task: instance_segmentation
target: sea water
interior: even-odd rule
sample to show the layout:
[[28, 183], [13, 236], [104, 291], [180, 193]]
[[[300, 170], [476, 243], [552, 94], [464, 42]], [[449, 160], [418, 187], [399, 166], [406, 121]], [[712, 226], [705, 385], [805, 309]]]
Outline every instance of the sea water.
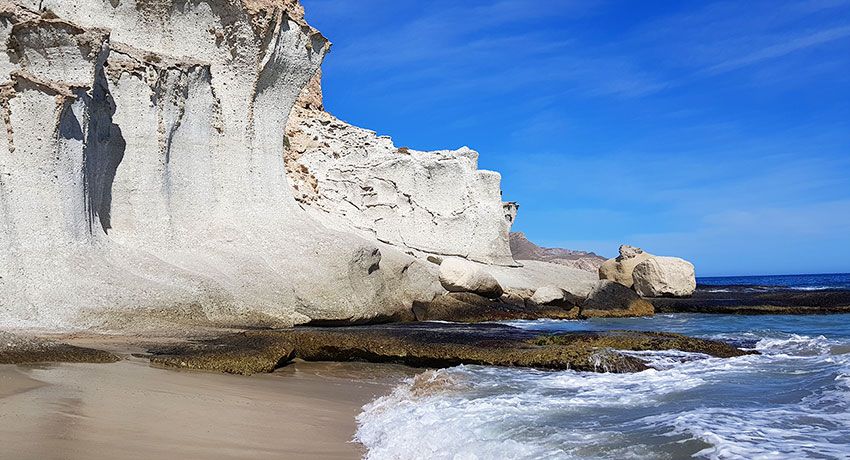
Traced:
[[755, 349], [761, 354], [725, 359], [680, 352], [633, 353], [649, 361], [655, 369], [633, 374], [606, 374], [467, 366], [424, 372], [400, 385], [389, 395], [368, 404], [358, 418], [357, 440], [367, 446], [369, 459], [569, 459], [573, 458], [652, 459], [702, 458], [719, 459], [753, 459], [850, 458], [850, 315], [816, 316], [743, 316], [676, 314], [644, 318], [578, 321], [537, 321], [508, 323], [521, 328], [548, 332], [621, 329], [669, 331], [730, 342], [742, 348]]
[[788, 275], [754, 276], [714, 277], [700, 277], [697, 281], [701, 287], [709, 288], [719, 286], [729, 287], [736, 286], [761, 288], [762, 290], [781, 289], [812, 291], [834, 289], [850, 290], [850, 274], [820, 274], [816, 275]]

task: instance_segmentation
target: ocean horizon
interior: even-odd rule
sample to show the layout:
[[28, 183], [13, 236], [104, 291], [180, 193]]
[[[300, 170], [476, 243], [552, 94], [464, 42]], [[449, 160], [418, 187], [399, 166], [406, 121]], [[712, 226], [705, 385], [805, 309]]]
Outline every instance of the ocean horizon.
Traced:
[[703, 286], [752, 286], [806, 290], [850, 289], [850, 273], [834, 273], [832, 274], [798, 274], [776, 275], [756, 275], [697, 277], [697, 284]]

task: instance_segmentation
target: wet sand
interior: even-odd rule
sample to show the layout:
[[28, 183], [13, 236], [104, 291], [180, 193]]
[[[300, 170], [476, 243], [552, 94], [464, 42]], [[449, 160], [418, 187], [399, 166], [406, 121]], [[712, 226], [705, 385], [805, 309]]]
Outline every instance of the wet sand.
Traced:
[[0, 444], [3, 458], [28, 459], [237, 459], [360, 458], [363, 454], [362, 446], [351, 442], [356, 427], [355, 418], [364, 404], [388, 392], [401, 380], [415, 372], [400, 366], [363, 364], [313, 363], [294, 363], [272, 374], [247, 377], [151, 368], [146, 359], [131, 358], [115, 364], [67, 364], [36, 366], [0, 365]]

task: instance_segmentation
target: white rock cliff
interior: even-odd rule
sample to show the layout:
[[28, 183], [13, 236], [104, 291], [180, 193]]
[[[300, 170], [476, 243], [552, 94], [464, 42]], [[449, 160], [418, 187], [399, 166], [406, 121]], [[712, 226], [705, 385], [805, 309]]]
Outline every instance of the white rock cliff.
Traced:
[[0, 60], [3, 82], [0, 101], [7, 135], [0, 151], [0, 323], [8, 326], [75, 327], [140, 327], [161, 320], [207, 324], [292, 324], [325, 319], [365, 320], [407, 310], [414, 299], [428, 298], [440, 289], [432, 268], [400, 253], [383, 254], [375, 244], [353, 235], [331, 230], [309, 217], [295, 201], [285, 173], [283, 133], [288, 114], [302, 88], [316, 72], [330, 44], [304, 21], [297, 2], [289, 0], [200, 0], [191, 2], [126, 0], [45, 0], [0, 2], [0, 28], [9, 55]]
[[289, 147], [286, 154], [287, 169], [298, 199], [312, 215], [330, 227], [356, 233], [397, 247], [406, 252], [418, 255], [454, 256], [488, 264], [517, 266], [511, 254], [508, 236], [515, 211], [511, 214], [502, 201], [500, 174], [478, 169], [478, 153], [466, 147], [451, 151], [422, 152], [395, 146], [390, 138], [346, 123], [323, 110], [320, 72], [305, 89], [291, 114], [287, 128]]
[[499, 173], [478, 170], [478, 154], [470, 149], [424, 152], [396, 147], [390, 139], [340, 121], [322, 109], [320, 66], [330, 43], [306, 22], [298, 0], [0, 0], [0, 37], [7, 50], [0, 58], [0, 103], [6, 135], [0, 147], [0, 327], [35, 327], [49, 329], [153, 329], [205, 326], [288, 326], [293, 324], [411, 319], [413, 303], [429, 302], [448, 291], [441, 285], [439, 264], [428, 260], [460, 262], [486, 283], [464, 283], [444, 276], [446, 286], [528, 301], [542, 287], [583, 300], [597, 283], [593, 273], [540, 260], [514, 261], [508, 236], [519, 206], [502, 202]]

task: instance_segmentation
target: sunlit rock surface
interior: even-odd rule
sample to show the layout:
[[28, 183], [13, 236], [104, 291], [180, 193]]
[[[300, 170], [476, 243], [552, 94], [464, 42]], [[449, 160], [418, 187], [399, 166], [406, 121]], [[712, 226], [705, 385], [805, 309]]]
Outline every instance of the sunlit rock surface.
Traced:
[[374, 243], [351, 234], [330, 230], [303, 211], [294, 198], [284, 169], [284, 129], [292, 104], [319, 66], [329, 46], [327, 39], [303, 22], [303, 11], [294, 0], [202, 0], [193, 2], [124, 0], [48, 0], [0, 2], [0, 25], [9, 56], [0, 59], [2, 85], [0, 101], [6, 132], [0, 152], [0, 323], [9, 326], [135, 328], [157, 325], [160, 321], [197, 324], [293, 324], [326, 319], [358, 320], [390, 315], [440, 291], [435, 276], [414, 259], [399, 252], [383, 253]]
[[346, 123], [323, 110], [320, 74], [305, 89], [292, 112], [287, 129], [287, 170], [296, 192], [296, 197], [312, 215], [333, 228], [352, 231], [364, 236], [399, 247], [404, 251], [419, 255], [457, 256], [481, 263], [516, 266], [511, 253], [508, 236], [516, 211], [502, 202], [501, 177], [498, 173], [478, 169], [478, 153], [466, 147], [456, 150], [425, 152], [395, 146], [390, 138]]

